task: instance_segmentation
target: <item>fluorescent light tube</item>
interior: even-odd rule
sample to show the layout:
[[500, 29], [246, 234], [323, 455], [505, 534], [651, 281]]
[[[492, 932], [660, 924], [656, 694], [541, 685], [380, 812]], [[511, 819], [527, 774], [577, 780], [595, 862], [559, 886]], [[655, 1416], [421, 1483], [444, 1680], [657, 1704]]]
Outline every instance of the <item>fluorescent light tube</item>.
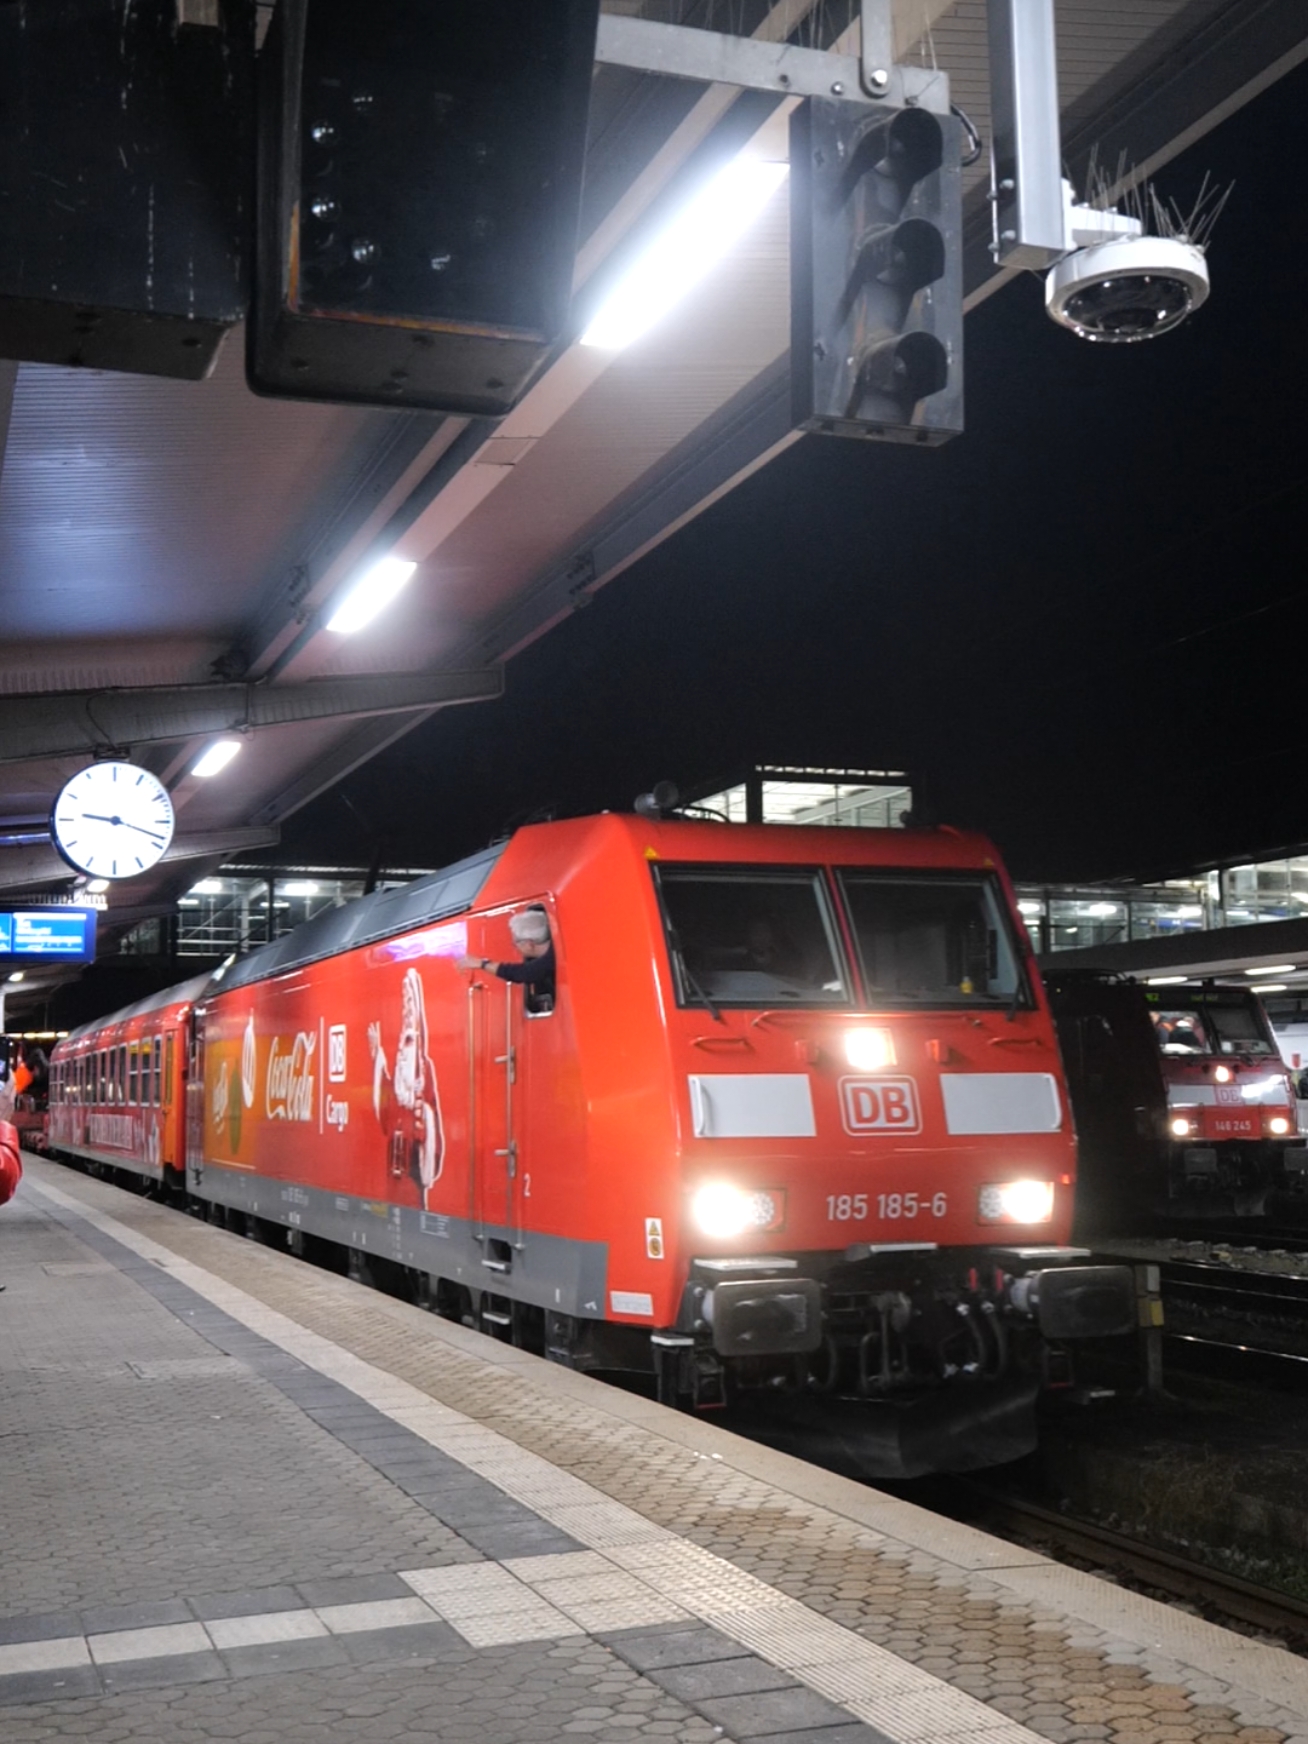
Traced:
[[235, 740], [221, 740], [212, 744], [202, 755], [192, 767], [190, 773], [195, 776], [207, 778], [215, 775], [227, 766], [241, 749], [240, 742]]
[[417, 563], [388, 556], [371, 566], [343, 596], [325, 626], [330, 631], [346, 635], [356, 631], [371, 621], [396, 597], [415, 571]]
[[789, 164], [745, 156], [738, 158], [705, 184], [643, 253], [610, 294], [580, 338], [583, 345], [618, 350], [648, 330], [698, 282], [751, 225], [788, 174]]

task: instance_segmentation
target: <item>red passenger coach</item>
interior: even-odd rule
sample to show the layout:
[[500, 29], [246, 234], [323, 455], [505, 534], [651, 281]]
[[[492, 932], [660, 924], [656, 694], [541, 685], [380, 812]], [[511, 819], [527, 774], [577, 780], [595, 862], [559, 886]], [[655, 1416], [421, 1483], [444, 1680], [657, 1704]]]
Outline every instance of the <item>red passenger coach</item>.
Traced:
[[[1136, 1311], [1130, 1271], [1082, 1265], [1069, 1239], [1075, 1147], [1051, 1020], [995, 853], [983, 839], [950, 832], [749, 827], [607, 815], [534, 827], [444, 873], [327, 913], [232, 965], [195, 998], [194, 1069], [204, 1104], [187, 1157], [187, 1191], [223, 1212], [329, 1241], [405, 1271], [442, 1309], [577, 1367], [653, 1370], [661, 1397], [708, 1406], [747, 1386], [816, 1388], [896, 1403], [896, 1419], [933, 1424], [913, 1452], [904, 1437], [887, 1470], [982, 1464], [1000, 1455], [968, 1427], [1002, 1418], [1022, 1441], [1040, 1380], [1066, 1374], [1066, 1340], [1129, 1331]], [[555, 956], [554, 987], [512, 985], [460, 958], [517, 963], [509, 922], [532, 907], [547, 915]], [[80, 1032], [58, 1057], [105, 1044]]]
[[204, 975], [126, 1008], [104, 1021], [77, 1029], [58, 1045], [52, 1057], [47, 1142], [53, 1150], [96, 1164], [121, 1167], [157, 1182], [182, 1181], [185, 1159], [186, 1070], [193, 1004], [210, 982]]

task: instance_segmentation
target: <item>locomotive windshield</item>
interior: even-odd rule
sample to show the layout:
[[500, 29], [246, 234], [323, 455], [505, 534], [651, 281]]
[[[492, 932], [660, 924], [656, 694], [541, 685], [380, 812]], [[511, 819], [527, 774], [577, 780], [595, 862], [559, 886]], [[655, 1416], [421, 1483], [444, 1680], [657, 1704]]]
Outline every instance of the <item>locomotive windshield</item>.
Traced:
[[680, 1005], [821, 1006], [850, 1004], [850, 993], [836, 947], [834, 923], [821, 875], [814, 869], [796, 868], [760, 871], [757, 867], [660, 866], [656, 871]]
[[838, 875], [853, 928], [868, 1001], [875, 1006], [1029, 1005], [1030, 1001], [1008, 917], [994, 881], [983, 876], [951, 876], [929, 873], [885, 873], [843, 868]]
[[1248, 1002], [1207, 1003], [1201, 1008], [1157, 1009], [1150, 1012], [1161, 1053], [1174, 1057], [1237, 1053], [1268, 1056], [1277, 1052], [1276, 1046], [1261, 1024], [1258, 1012]]

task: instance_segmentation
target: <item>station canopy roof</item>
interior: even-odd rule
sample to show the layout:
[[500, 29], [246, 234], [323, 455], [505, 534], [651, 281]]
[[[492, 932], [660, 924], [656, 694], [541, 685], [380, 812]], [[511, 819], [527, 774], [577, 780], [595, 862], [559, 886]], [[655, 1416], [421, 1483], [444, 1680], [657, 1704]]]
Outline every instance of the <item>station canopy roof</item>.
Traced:
[[[281, 822], [438, 708], [456, 702], [493, 710], [511, 657], [655, 544], [789, 444], [787, 211], [784, 187], [726, 260], [644, 339], [617, 353], [570, 344], [503, 421], [257, 398], [245, 386], [241, 334], [232, 333], [203, 383], [0, 362], [0, 563], [6, 606], [0, 649], [0, 903], [9, 894], [69, 890], [69, 873], [44, 836], [53, 795], [98, 747], [127, 747], [171, 786], [179, 822], [172, 851], [152, 872], [111, 888], [101, 939], [162, 911], [221, 863], [275, 843]], [[1059, 0], [1057, 15], [1064, 155], [1075, 177], [1092, 153], [1154, 171], [1303, 58], [1308, 22], [1301, 0]], [[595, 71], [576, 288], [579, 312], [601, 276], [715, 160], [753, 136], [784, 156], [789, 102], [601, 65]], [[989, 137], [984, 0], [895, 0], [899, 59], [947, 70], [953, 99]], [[605, 0], [604, 9], [851, 49], [851, 5], [826, 0]], [[324, 629], [322, 608], [381, 549], [418, 565], [406, 590], [365, 635], [341, 636]], [[995, 290], [984, 155], [964, 184], [969, 307]], [[204, 781], [187, 772], [217, 731], [249, 719], [241, 754], [226, 773]]]

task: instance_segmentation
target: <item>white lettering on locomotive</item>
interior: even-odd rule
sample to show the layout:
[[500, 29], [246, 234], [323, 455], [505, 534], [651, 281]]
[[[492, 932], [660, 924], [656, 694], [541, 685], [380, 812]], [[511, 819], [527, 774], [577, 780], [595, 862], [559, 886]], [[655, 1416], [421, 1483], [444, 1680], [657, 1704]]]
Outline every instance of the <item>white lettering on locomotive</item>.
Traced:
[[267, 1118], [299, 1122], [312, 1122], [315, 1112], [315, 1076], [313, 1068], [318, 1036], [312, 1032], [299, 1031], [288, 1052], [283, 1052], [282, 1037], [274, 1037], [271, 1044], [266, 1078], [265, 1109]]
[[327, 1125], [343, 1130], [347, 1127], [349, 1118], [349, 1105], [347, 1100], [334, 1100], [330, 1096], [326, 1099], [325, 1110], [325, 1121]]
[[916, 1133], [921, 1130], [920, 1109], [915, 1081], [909, 1077], [847, 1077], [840, 1080], [841, 1111], [845, 1130], [854, 1135], [870, 1132]]
[[327, 1032], [328, 1058], [328, 1077], [330, 1082], [337, 1083], [345, 1081], [347, 1076], [347, 1027], [342, 1024], [330, 1026]]

